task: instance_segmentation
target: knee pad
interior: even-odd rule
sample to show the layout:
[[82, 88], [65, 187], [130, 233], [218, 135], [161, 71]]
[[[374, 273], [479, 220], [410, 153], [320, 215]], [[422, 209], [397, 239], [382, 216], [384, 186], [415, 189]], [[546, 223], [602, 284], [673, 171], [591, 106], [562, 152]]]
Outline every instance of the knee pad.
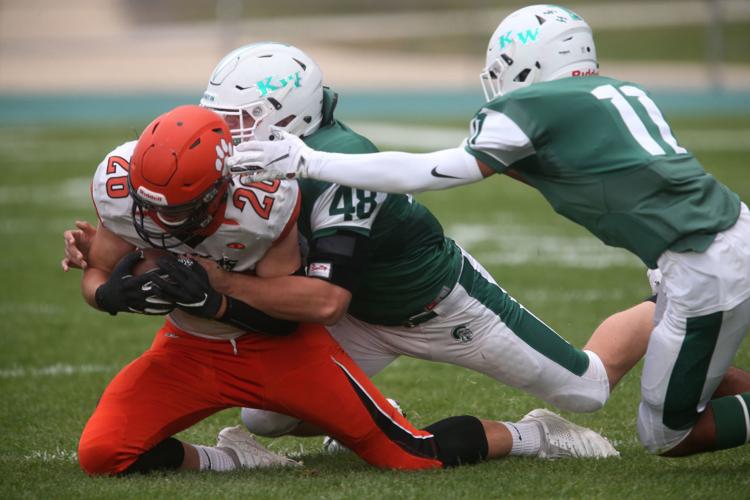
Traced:
[[663, 454], [678, 445], [689, 433], [693, 427], [677, 430], [668, 428], [663, 422], [663, 412], [660, 408], [641, 401], [639, 408], [639, 412], [637, 424], [639, 439], [642, 445], [649, 453], [656, 454]]
[[571, 381], [567, 384], [569, 391], [564, 389], [546, 399], [551, 403], [562, 410], [580, 413], [589, 413], [597, 411], [603, 407], [610, 395], [609, 380], [603, 363], [596, 353], [586, 350], [583, 352], [589, 357], [589, 367], [583, 375]]
[[108, 447], [82, 441], [80, 441], [77, 454], [79, 465], [84, 472], [89, 475], [111, 475], [117, 473], [114, 469], [114, 450], [106, 449]]
[[445, 419], [428, 426], [425, 430], [433, 434], [438, 450], [438, 459], [447, 467], [476, 463], [486, 458], [488, 453], [488, 444], [483, 425], [475, 416], [458, 416]]
[[241, 411], [241, 419], [243, 424], [251, 433], [266, 437], [276, 437], [285, 435], [291, 432], [300, 424], [301, 420], [293, 417], [274, 412], [249, 408], [243, 408]]
[[184, 457], [184, 449], [182, 443], [173, 437], [171, 437], [162, 441], [152, 448], [139, 456], [136, 460], [120, 474], [125, 475], [135, 473], [146, 473], [159, 470], [174, 470], [179, 468], [182, 464]]
[[85, 430], [79, 442], [77, 453], [78, 461], [79, 465], [83, 471], [89, 475], [115, 475], [122, 471], [124, 467], [122, 463], [128, 459], [127, 454], [123, 452], [122, 443], [114, 436], [114, 432], [106, 433], [95, 438], [88, 437], [92, 435]]
[[603, 407], [604, 403], [602, 400], [588, 397], [578, 394], [561, 394], [548, 398], [549, 403], [562, 410], [577, 413], [592, 413], [597, 411]]

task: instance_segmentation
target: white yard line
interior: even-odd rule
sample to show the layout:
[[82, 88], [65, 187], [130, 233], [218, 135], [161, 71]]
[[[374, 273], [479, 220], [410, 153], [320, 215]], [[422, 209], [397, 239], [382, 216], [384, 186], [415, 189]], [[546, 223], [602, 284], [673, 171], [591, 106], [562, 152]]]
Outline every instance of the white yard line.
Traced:
[[[22, 216], [16, 214], [0, 217], [0, 235], [8, 236], [11, 235], [22, 235], [48, 233], [59, 233], [61, 245], [62, 243], [62, 234], [65, 229], [72, 228], [74, 220], [70, 217], [49, 218]], [[15, 265], [12, 263], [6, 264], [0, 263], [0, 268]], [[90, 207], [90, 199], [86, 197], [86, 208]], [[84, 201], [76, 202], [82, 205], [78, 208], [83, 208]], [[80, 195], [82, 201], [84, 195]], [[0, 313], [4, 309], [0, 307]], [[55, 203], [56, 207], [61, 205]]]
[[117, 367], [114, 365], [107, 365], [85, 364], [75, 365], [63, 363], [57, 363], [52, 365], [41, 367], [28, 367], [18, 366], [0, 369], [0, 379], [26, 378], [37, 377], [55, 377], [97, 373], [108, 373], [116, 371]]
[[[56, 316], [65, 314], [65, 309], [58, 305], [46, 303], [19, 303], [7, 302], [0, 304], [0, 316], [5, 315], [30, 315], [37, 316], [41, 315], [46, 316]], [[38, 233], [40, 229], [36, 228], [34, 232]]]
[[73, 450], [69, 450], [58, 448], [51, 450], [32, 450], [23, 456], [24, 460], [32, 462], [41, 462], [45, 463], [52, 462], [68, 462], [73, 463], [77, 461], [77, 452]]
[[537, 226], [532, 228], [512, 219], [506, 221], [506, 213], [501, 220], [482, 224], [451, 224], [446, 227], [446, 233], [474, 255], [483, 265], [552, 265], [560, 267], [586, 269], [600, 269], [614, 266], [643, 267], [642, 263], [627, 251], [606, 246], [592, 236], [569, 236], [554, 234], [553, 230], [546, 230]]
[[[531, 304], [548, 303], [595, 302], [605, 300], [621, 300], [625, 298], [625, 292], [621, 289], [603, 289], [597, 288], [566, 290], [552, 290], [548, 288], [536, 288], [524, 287], [520, 295], [524, 302]], [[510, 295], [514, 295], [512, 290], [509, 290]], [[646, 282], [644, 272], [644, 288]]]
[[26, 204], [41, 205], [53, 205], [63, 208], [87, 208], [91, 205], [89, 190], [91, 177], [79, 177], [69, 179], [59, 185], [40, 185], [36, 184], [5, 186], [0, 186], [0, 205], [22, 205]]

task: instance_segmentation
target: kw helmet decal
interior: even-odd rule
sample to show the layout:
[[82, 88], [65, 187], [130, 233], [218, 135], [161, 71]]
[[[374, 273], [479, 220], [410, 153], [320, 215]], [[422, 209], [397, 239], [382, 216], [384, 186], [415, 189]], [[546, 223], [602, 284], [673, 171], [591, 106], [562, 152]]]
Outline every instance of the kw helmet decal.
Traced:
[[517, 38], [524, 46], [530, 42], [535, 42], [539, 34], [539, 27], [538, 27], [531, 29], [531, 28], [524, 31], [519, 31], [514, 34], [511, 30], [499, 36], [500, 49], [504, 49], [505, 47], [514, 43], [514, 38]]
[[284, 78], [279, 78], [278, 82], [274, 82], [274, 77], [270, 76], [255, 83], [260, 92], [260, 96], [263, 97], [281, 88], [283, 88], [290, 84], [293, 84], [293, 88], [299, 88], [301, 85], [301, 79], [300, 72], [298, 71]]

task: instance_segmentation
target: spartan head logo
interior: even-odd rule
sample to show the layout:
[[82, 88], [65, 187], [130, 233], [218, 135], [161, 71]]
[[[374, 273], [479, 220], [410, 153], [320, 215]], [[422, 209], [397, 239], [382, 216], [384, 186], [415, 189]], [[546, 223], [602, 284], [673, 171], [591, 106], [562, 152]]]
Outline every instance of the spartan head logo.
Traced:
[[460, 325], [453, 328], [451, 332], [452, 337], [458, 342], [463, 343], [468, 343], [473, 339], [474, 335], [473, 331], [466, 325]]

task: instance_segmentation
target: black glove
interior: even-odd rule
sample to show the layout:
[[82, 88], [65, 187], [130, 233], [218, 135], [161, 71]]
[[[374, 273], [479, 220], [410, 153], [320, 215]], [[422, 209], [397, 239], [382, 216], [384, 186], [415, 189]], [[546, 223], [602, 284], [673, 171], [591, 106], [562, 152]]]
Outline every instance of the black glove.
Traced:
[[124, 256], [114, 268], [107, 281], [98, 287], [95, 293], [95, 303], [101, 309], [115, 315], [119, 312], [130, 312], [153, 315], [164, 315], [172, 311], [176, 306], [173, 301], [166, 300], [159, 295], [159, 290], [153, 286], [152, 280], [154, 276], [151, 272], [138, 276], [132, 276], [132, 270], [135, 264], [143, 258], [143, 252], [135, 251]]
[[152, 278], [163, 297], [174, 302], [181, 310], [202, 318], [215, 319], [223, 300], [223, 295], [215, 290], [210, 283], [208, 275], [203, 267], [193, 259], [183, 256], [176, 258], [170, 255], [161, 257], [157, 260], [159, 267], [158, 276]]

